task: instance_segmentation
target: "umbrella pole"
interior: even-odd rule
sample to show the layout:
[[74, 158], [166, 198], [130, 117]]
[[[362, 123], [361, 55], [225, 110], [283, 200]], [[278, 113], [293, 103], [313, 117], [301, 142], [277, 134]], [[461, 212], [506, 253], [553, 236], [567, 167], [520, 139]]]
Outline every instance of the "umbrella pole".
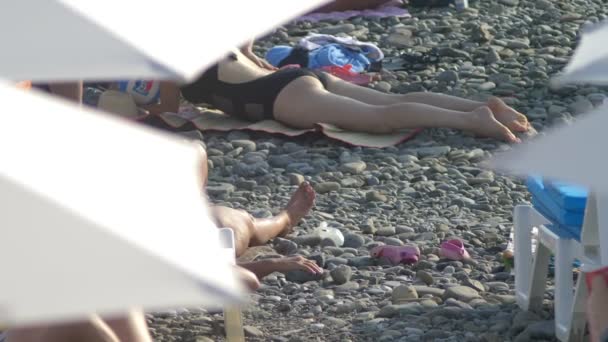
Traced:
[[224, 309], [224, 322], [227, 342], [245, 342], [245, 338], [244, 334], [243, 325], [242, 314], [240, 308], [236, 307], [230, 307]]

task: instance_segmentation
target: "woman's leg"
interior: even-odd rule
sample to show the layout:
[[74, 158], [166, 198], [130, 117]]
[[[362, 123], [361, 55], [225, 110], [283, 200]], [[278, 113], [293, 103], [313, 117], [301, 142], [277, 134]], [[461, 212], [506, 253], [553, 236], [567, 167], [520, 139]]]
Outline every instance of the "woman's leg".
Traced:
[[120, 341], [114, 332], [97, 316], [93, 316], [85, 321], [74, 323], [62, 324], [47, 326], [41, 326], [13, 329], [8, 331], [6, 342], [72, 342], [88, 341], [95, 342], [116, 342]]
[[318, 122], [330, 123], [342, 128], [360, 132], [379, 133], [389, 133], [400, 129], [442, 127], [459, 129], [473, 132], [480, 135], [502, 139], [512, 142], [519, 141], [508, 128], [497, 121], [488, 107], [483, 106], [471, 111], [463, 111], [451, 110], [420, 103], [400, 103], [385, 105], [375, 105], [362, 102], [349, 97], [337, 95], [324, 89], [319, 81], [312, 77], [302, 77], [293, 81], [284, 88], [276, 99], [274, 109], [275, 119], [288, 125], [300, 128], [311, 128]]
[[143, 311], [137, 310], [131, 310], [125, 317], [105, 319], [105, 323], [109, 326], [116, 335], [119, 341], [146, 342], [152, 342], [152, 339], [150, 335]]
[[203, 189], [207, 184], [208, 180], [208, 159], [205, 148], [204, 149], [203, 143], [199, 144], [199, 154], [201, 158], [200, 180], [201, 180]]
[[513, 131], [526, 131], [529, 127], [526, 117], [509, 107], [499, 98], [493, 97], [486, 103], [457, 97], [444, 94], [428, 92], [414, 92], [406, 94], [389, 94], [377, 91], [373, 89], [352, 84], [333, 76], [329, 75], [328, 79], [327, 90], [332, 93], [343, 96], [355, 99], [362, 102], [375, 105], [392, 105], [402, 103], [419, 103], [450, 110], [459, 111], [470, 112], [482, 106], [488, 106], [492, 111], [497, 120]]
[[211, 213], [216, 220], [219, 227], [225, 227], [230, 228], [234, 231], [235, 239], [236, 255], [239, 256], [243, 254], [249, 246], [254, 246], [263, 245], [273, 238], [283, 235], [288, 234], [293, 226], [295, 225], [309, 212], [313, 205], [315, 196], [314, 191], [309, 183], [302, 183], [282, 212], [273, 217], [265, 219], [256, 219], [246, 212], [242, 210], [237, 210], [230, 208], [218, 206], [211, 207]]

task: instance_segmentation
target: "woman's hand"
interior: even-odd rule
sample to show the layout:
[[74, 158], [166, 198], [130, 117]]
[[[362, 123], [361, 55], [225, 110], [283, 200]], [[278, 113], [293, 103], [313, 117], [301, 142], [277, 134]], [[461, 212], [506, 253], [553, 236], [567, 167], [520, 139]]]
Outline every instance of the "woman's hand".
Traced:
[[316, 264], [316, 262], [305, 258], [301, 256], [294, 256], [292, 257], [287, 257], [276, 259], [277, 267], [281, 272], [285, 272], [293, 270], [298, 270], [303, 271], [314, 274], [323, 274], [323, 269]]
[[241, 52], [255, 64], [259, 67], [265, 69], [273, 71], [278, 69], [277, 68], [273, 66], [265, 60], [261, 58], [258, 57], [253, 51], [253, 40], [252, 40], [246, 44], [241, 48]]

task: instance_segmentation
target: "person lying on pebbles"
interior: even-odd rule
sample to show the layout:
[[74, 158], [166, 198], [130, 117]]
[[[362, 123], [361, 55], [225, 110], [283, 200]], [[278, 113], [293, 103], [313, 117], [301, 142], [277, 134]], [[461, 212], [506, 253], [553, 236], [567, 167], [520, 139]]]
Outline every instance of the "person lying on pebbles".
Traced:
[[318, 123], [328, 123], [350, 131], [383, 134], [403, 129], [444, 127], [468, 131], [480, 136], [494, 138], [514, 143], [521, 141], [514, 134], [528, 131], [531, 127], [525, 116], [509, 106], [499, 98], [493, 97], [486, 102], [479, 102], [438, 93], [424, 92], [415, 92], [404, 94], [387, 94], [373, 89], [352, 84], [326, 73], [299, 67], [286, 67], [275, 70], [252, 52], [250, 43], [243, 51], [235, 50], [217, 64], [206, 71], [195, 81], [180, 87], [170, 82], [160, 82], [158, 102], [143, 107], [152, 114], [178, 111], [180, 90], [184, 98], [194, 104], [207, 103], [234, 117], [254, 122], [271, 119], [295, 128], [304, 129], [312, 128]]
[[[249, 247], [264, 245], [273, 238], [287, 235], [312, 208], [315, 200], [315, 191], [309, 183], [303, 182], [294, 193], [284, 209], [278, 214], [270, 218], [255, 218], [245, 211], [222, 206], [210, 205], [210, 213], [218, 228], [230, 228], [234, 232], [236, 255], [238, 257], [244, 254]], [[313, 261], [300, 256], [272, 258], [249, 262], [237, 262], [238, 266], [250, 271], [260, 279], [273, 272], [285, 272], [296, 270], [317, 274], [323, 273], [323, 269]], [[202, 165], [202, 171], [203, 186], [207, 184], [208, 173], [205, 149], [201, 147], [200, 152], [204, 158]], [[248, 282], [250, 288], [257, 288], [255, 281]]]

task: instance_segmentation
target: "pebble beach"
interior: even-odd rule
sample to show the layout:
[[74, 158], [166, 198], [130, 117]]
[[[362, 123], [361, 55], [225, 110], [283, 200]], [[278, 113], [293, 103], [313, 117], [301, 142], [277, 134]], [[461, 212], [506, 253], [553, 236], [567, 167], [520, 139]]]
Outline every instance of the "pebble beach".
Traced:
[[[449, 129], [426, 129], [407, 142], [384, 149], [353, 147], [313, 133], [295, 138], [241, 131], [226, 133], [191, 133], [205, 143], [210, 167], [208, 194], [213, 203], [247, 211], [256, 217], [268, 217], [281, 211], [301, 181], [310, 181], [317, 193], [316, 206], [286, 238], [277, 238], [266, 246], [252, 248], [244, 257], [250, 260], [278, 255], [302, 255], [314, 260], [325, 269], [324, 275], [310, 275], [302, 272], [274, 273], [263, 279], [261, 289], [249, 295], [249, 302], [243, 309], [247, 341], [305, 342], [310, 341], [487, 341], [554, 341], [552, 292], [547, 290], [543, 313], [522, 312], [515, 303], [513, 275], [502, 260], [512, 228], [513, 206], [529, 202], [529, 195], [522, 180], [484, 168], [483, 160], [512, 146]], [[496, 95], [526, 115], [540, 135], [552, 125], [568, 124], [604, 102], [608, 88], [579, 85], [553, 86], [550, 79], [562, 71], [572, 54], [584, 28], [607, 18], [608, 9], [602, 0], [469, 0], [469, 8], [458, 12], [455, 8], [409, 8], [411, 18], [364, 19], [357, 17], [344, 21], [288, 24], [256, 42], [255, 50], [261, 57], [271, 46], [293, 44], [310, 32], [352, 36], [378, 45], [386, 55], [380, 81], [373, 82], [370, 87], [385, 92], [433, 91], [482, 101]], [[223, 341], [223, 315], [190, 307], [146, 316], [156, 341]], [[410, 242], [420, 247], [421, 257], [417, 264], [396, 266], [370, 256], [370, 250], [377, 245], [402, 245]], [[464, 262], [442, 259], [439, 255], [439, 243], [451, 238], [462, 239], [472, 259]], [[316, 235], [315, 230], [322, 222], [341, 231], [346, 239], [341, 247]]]

